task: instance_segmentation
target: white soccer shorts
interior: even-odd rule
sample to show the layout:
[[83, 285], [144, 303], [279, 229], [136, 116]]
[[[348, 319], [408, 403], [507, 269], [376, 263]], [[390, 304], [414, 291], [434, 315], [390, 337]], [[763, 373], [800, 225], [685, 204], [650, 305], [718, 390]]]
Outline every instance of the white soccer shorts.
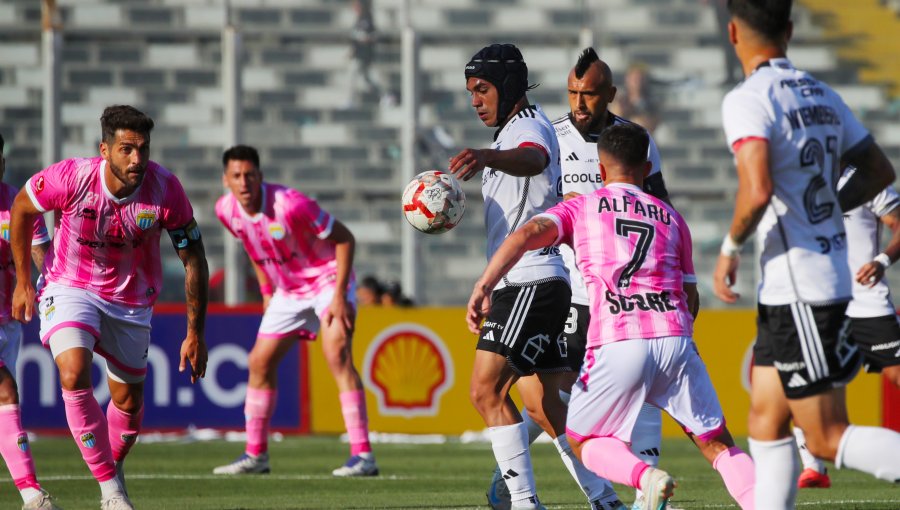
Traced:
[[[111, 303], [89, 291], [50, 283], [42, 292], [38, 308], [41, 323], [40, 334], [42, 343], [50, 348], [54, 359], [61, 353], [72, 348], [82, 347], [96, 352], [106, 359], [108, 373], [114, 380], [130, 383], [143, 382], [147, 371], [147, 357], [150, 340], [152, 307], [129, 307]], [[94, 338], [88, 339], [78, 335], [56, 334], [68, 328], [80, 329], [89, 333]]]
[[[260, 339], [281, 339], [295, 336], [299, 336], [300, 340], [315, 340], [320, 327], [320, 318], [330, 304], [334, 296], [335, 290], [334, 286], [329, 286], [310, 299], [299, 299], [286, 293], [276, 292], [272, 297], [262, 319], [257, 336]], [[348, 306], [356, 310], [355, 283], [352, 279], [347, 294]]]
[[21, 323], [15, 320], [11, 319], [7, 323], [0, 325], [0, 367], [6, 367], [15, 378], [16, 373], [16, 363], [22, 340], [22, 330]]
[[589, 349], [577, 382], [573, 387], [567, 418], [567, 431], [569, 436], [581, 441], [594, 437], [614, 437], [625, 442], [631, 442], [631, 434], [644, 401], [664, 410], [687, 430], [702, 439], [714, 437], [724, 429], [725, 421], [717, 396], [704, 364], [698, 354], [692, 339], [688, 337], [666, 337], [648, 340], [630, 340], [615, 342]]

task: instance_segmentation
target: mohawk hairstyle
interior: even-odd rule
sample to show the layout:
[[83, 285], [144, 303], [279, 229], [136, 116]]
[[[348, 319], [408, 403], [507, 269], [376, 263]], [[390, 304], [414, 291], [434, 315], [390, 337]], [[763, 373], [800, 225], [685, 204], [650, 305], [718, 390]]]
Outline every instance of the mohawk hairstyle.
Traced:
[[581, 79], [589, 67], [594, 63], [600, 60], [596, 52], [592, 47], [585, 48], [579, 57], [574, 69], [576, 78]]
[[728, 0], [727, 6], [731, 14], [745, 22], [751, 29], [770, 41], [776, 41], [785, 34], [789, 27], [792, 5], [792, 0]]

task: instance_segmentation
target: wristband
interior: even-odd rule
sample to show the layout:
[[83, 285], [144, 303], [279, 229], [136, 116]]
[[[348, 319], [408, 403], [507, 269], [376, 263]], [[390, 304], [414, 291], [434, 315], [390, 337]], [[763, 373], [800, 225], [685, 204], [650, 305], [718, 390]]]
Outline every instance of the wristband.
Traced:
[[729, 257], [736, 257], [740, 253], [742, 245], [735, 242], [731, 237], [729, 232], [725, 237], [722, 243], [720, 250], [720, 254]]
[[265, 284], [261, 284], [259, 288], [260, 289], [260, 293], [264, 296], [271, 296], [273, 293], [273, 288], [271, 284], [267, 283]]
[[884, 253], [880, 253], [872, 259], [882, 265], [886, 269], [891, 265], [891, 261], [888, 255]]

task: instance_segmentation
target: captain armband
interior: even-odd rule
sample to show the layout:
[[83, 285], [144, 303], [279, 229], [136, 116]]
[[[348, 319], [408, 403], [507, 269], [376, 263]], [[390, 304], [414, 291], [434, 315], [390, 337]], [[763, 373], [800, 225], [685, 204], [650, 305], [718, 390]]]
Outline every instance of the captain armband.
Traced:
[[188, 247], [201, 242], [201, 235], [199, 227], [195, 219], [191, 219], [189, 223], [180, 228], [168, 230], [168, 233], [176, 250], [188, 248]]

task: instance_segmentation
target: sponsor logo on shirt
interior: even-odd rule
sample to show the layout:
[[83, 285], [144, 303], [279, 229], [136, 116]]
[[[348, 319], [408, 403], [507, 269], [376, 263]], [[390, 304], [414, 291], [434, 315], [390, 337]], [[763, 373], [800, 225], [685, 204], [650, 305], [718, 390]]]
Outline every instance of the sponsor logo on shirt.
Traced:
[[39, 193], [43, 191], [45, 185], [45, 181], [43, 176], [41, 176], [37, 181], [35, 184], [35, 190], [38, 194]]
[[145, 209], [139, 211], [136, 217], [136, 222], [139, 228], [146, 230], [150, 228], [156, 222], [157, 218], [156, 212], [152, 210]]
[[0, 235], [5, 241], [9, 242], [10, 238], [10, 230], [8, 221], [3, 221], [0, 225]]
[[282, 240], [285, 236], [285, 230], [283, 226], [278, 223], [273, 223], [268, 226], [269, 233], [272, 238], [276, 240]]
[[76, 216], [81, 217], [91, 220], [96, 220], [98, 215], [96, 210], [92, 208], [85, 207], [80, 210]]

